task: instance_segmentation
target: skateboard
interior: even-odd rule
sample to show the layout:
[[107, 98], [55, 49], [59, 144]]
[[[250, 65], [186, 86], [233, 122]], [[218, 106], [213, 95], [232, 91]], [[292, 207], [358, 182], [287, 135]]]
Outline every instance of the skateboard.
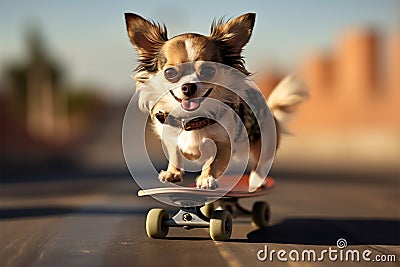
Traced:
[[193, 185], [186, 187], [173, 187], [155, 188], [138, 191], [138, 196], [156, 196], [160, 199], [164, 198], [180, 207], [178, 212], [171, 218], [165, 210], [157, 208], [151, 209], [148, 213], [146, 219], [146, 232], [149, 238], [161, 239], [166, 237], [170, 227], [181, 227], [188, 230], [195, 228], [209, 228], [211, 238], [216, 241], [224, 241], [229, 240], [232, 232], [232, 216], [251, 216], [252, 224], [259, 228], [267, 228], [270, 218], [270, 211], [269, 204], [264, 201], [258, 201], [253, 204], [252, 210], [248, 210], [240, 205], [239, 199], [264, 195], [270, 192], [275, 185], [275, 180], [269, 176], [266, 180], [266, 185], [253, 192], [248, 192], [248, 175], [244, 175], [232, 189], [224, 192], [223, 188], [228, 188], [225, 183], [229, 182], [229, 176], [225, 176], [218, 179], [219, 184], [219, 188], [215, 190], [198, 189]]

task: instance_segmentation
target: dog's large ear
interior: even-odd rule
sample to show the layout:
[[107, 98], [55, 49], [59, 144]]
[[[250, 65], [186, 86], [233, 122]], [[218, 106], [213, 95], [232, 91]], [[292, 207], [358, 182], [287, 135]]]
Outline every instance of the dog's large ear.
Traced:
[[139, 60], [143, 65], [144, 69], [149, 70], [155, 68], [154, 63], [157, 54], [160, 50], [162, 45], [168, 40], [167, 35], [167, 31], [165, 25], [161, 26], [160, 24], [149, 21], [140, 16], [136, 14], [130, 13], [125, 13], [125, 20], [129, 38], [132, 44], [137, 48], [139, 55]]
[[218, 22], [214, 21], [212, 24], [210, 37], [215, 41], [220, 42], [224, 46], [230, 50], [229, 52], [236, 54], [241, 53], [242, 49], [250, 39], [254, 25], [256, 13], [247, 13], [235, 18], [230, 20], [225, 23], [221, 18]]

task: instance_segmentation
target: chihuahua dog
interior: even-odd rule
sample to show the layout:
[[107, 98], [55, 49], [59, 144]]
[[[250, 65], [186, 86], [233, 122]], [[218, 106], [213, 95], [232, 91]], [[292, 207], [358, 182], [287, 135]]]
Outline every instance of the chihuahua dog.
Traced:
[[[227, 21], [220, 20], [212, 23], [210, 36], [193, 33], [182, 34], [168, 39], [166, 27], [135, 14], [126, 13], [125, 18], [128, 34], [131, 42], [137, 50], [139, 63], [135, 73], [136, 87], [140, 91], [139, 105], [142, 110], [148, 112], [155, 131], [161, 139], [168, 153], [169, 163], [167, 169], [159, 172], [160, 182], [181, 182], [184, 170], [182, 159], [197, 160], [203, 156], [201, 146], [205, 144], [205, 140], [210, 139], [214, 142], [216, 149], [215, 154], [206, 158], [201, 173], [196, 180], [197, 187], [203, 189], [214, 189], [218, 187], [217, 179], [223, 174], [229, 163], [232, 155], [240, 154], [241, 150], [240, 144], [244, 143], [240, 128], [244, 126], [246, 130], [249, 150], [249, 158], [255, 163], [250, 174], [249, 191], [253, 191], [264, 183], [265, 171], [257, 171], [256, 166], [266, 167], [268, 158], [260, 158], [261, 150], [261, 132], [265, 130], [255, 117], [265, 116], [265, 111], [252, 109], [235, 90], [245, 89], [250, 101], [264, 101], [264, 105], [268, 105], [273, 114], [272, 121], [276, 124], [277, 140], [284, 129], [289, 116], [308, 94], [290, 77], [284, 79], [270, 95], [266, 103], [259, 90], [254, 88], [249, 81], [249, 73], [245, 67], [242, 50], [251, 37], [255, 21], [255, 13], [248, 13]], [[223, 107], [206, 105], [213, 101], [221, 102]], [[230, 108], [236, 112], [226, 112], [226, 107]], [[236, 88], [228, 91], [227, 87]], [[233, 73], [232, 69], [241, 75]], [[205, 145], [205, 150], [211, 149]], [[153, 85], [146, 86], [147, 82]], [[168, 129], [170, 134], [165, 134]]]

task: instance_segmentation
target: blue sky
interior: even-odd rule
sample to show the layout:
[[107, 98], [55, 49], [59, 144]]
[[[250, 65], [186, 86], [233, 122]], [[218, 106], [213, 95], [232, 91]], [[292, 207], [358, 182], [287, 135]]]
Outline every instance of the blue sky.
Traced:
[[0, 61], [1, 65], [11, 60], [22, 60], [24, 56], [24, 32], [35, 20], [41, 28], [50, 51], [58, 61], [65, 65], [70, 83], [81, 84], [88, 83], [97, 85], [110, 95], [127, 93], [134, 85], [129, 72], [135, 67], [136, 55], [127, 38], [123, 16], [123, 12], [134, 12], [157, 21], [163, 22], [167, 25], [170, 37], [177, 34], [191, 31], [208, 35], [211, 21], [222, 16], [234, 17], [247, 12], [257, 12], [256, 23], [252, 38], [245, 50], [245, 54], [250, 71], [255, 72], [262, 65], [278, 65], [289, 70], [310, 50], [331, 48], [341, 32], [349, 28], [371, 26], [387, 34], [400, 29], [395, 25], [400, 25], [400, 1], [392, 0], [337, 0], [333, 1], [323, 0], [309, 0], [297, 1], [293, 0], [241, 1], [153, 1], [58, 1], [54, 0], [32, 1], [0, 1]]

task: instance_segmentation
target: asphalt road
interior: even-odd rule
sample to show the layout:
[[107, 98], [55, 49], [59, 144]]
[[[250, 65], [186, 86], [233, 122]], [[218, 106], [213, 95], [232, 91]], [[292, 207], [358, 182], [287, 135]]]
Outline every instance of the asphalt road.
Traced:
[[[370, 260], [375, 260], [376, 254], [387, 258], [393, 254], [397, 262], [374, 262], [373, 266], [400, 266], [400, 188], [398, 179], [383, 182], [370, 180], [366, 181], [340, 179], [340, 181], [321, 179], [298, 180], [293, 178], [276, 177], [277, 186], [272, 193], [262, 198], [270, 202], [272, 213], [272, 225], [267, 230], [257, 230], [252, 227], [248, 219], [239, 218], [234, 220], [233, 238], [228, 242], [215, 242], [211, 240], [206, 229], [185, 230], [172, 228], [167, 238], [163, 240], [149, 239], [145, 233], [145, 217], [148, 210], [154, 207], [163, 207], [172, 213], [174, 208], [163, 205], [149, 197], [142, 198], [136, 197], [137, 187], [130, 177], [111, 177], [92, 179], [12, 183], [1, 185], [0, 230], [0, 265], [16, 267], [41, 266], [167, 266], [263, 266], [274, 265], [283, 266], [310, 265], [307, 261], [279, 261], [275, 253], [272, 263], [270, 258], [260, 262], [256, 254], [267, 246], [268, 251], [286, 250], [286, 259], [292, 250], [296, 250], [301, 254], [305, 250], [316, 250], [317, 259], [323, 249], [338, 249], [335, 242], [340, 238], [346, 238], [348, 246], [342, 250], [358, 250], [361, 256], [364, 250], [371, 250]], [[332, 261], [325, 253], [324, 265], [363, 266], [367, 263], [361, 258], [359, 262]], [[255, 200], [250, 198], [242, 203], [248, 206]], [[320, 267], [321, 262], [311, 264]]]

